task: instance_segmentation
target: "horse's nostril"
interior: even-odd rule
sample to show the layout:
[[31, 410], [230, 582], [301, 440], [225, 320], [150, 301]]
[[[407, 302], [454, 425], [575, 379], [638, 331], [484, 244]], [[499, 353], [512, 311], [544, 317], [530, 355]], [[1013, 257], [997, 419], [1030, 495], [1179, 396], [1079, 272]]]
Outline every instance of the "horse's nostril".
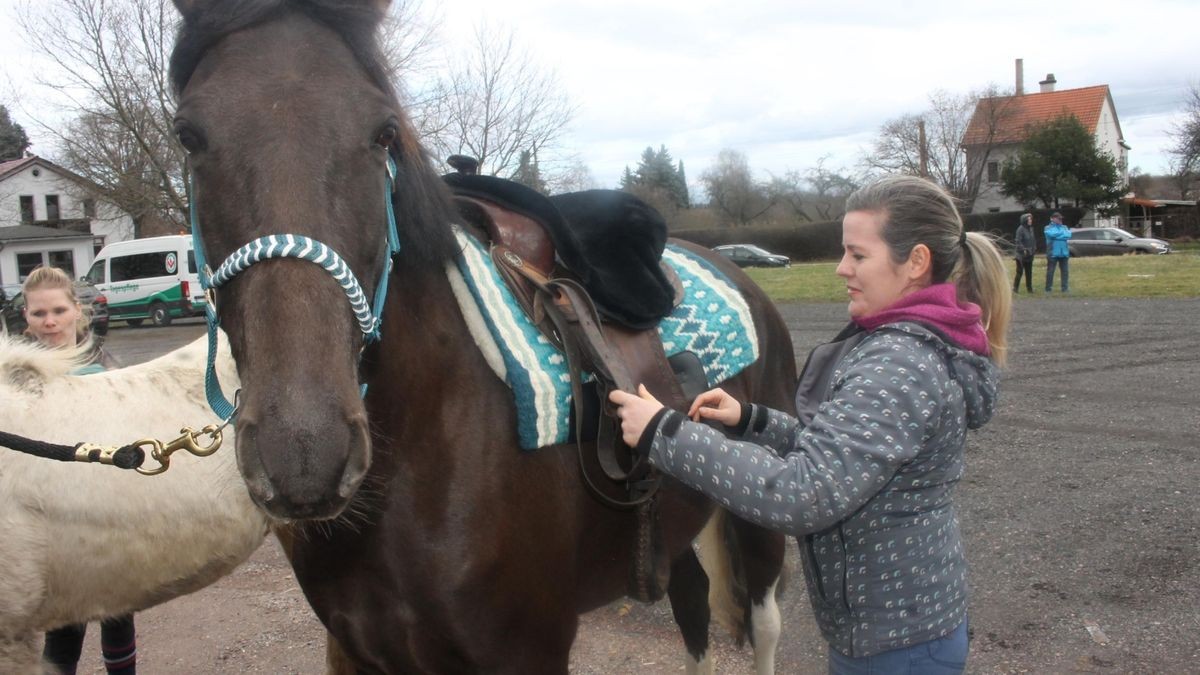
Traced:
[[264, 466], [260, 452], [257, 447], [258, 425], [248, 417], [243, 417], [238, 421], [236, 441], [236, 452], [239, 468], [252, 498], [261, 505], [265, 506], [276, 500], [277, 495]]
[[370, 465], [371, 459], [371, 448], [368, 422], [365, 415], [355, 415], [350, 418], [349, 422], [351, 434], [350, 443], [350, 451], [346, 466], [338, 486], [338, 495], [344, 499], [350, 499], [358, 488]]

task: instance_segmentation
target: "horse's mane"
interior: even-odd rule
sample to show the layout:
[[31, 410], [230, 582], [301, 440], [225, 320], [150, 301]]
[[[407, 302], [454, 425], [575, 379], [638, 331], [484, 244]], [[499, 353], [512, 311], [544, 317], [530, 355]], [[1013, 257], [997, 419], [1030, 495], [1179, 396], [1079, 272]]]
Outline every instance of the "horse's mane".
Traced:
[[30, 340], [11, 336], [0, 338], [0, 374], [9, 374], [23, 371], [43, 380], [65, 376], [73, 370], [87, 363], [91, 355], [91, 343], [83, 343], [72, 348], [50, 348]]
[[170, 60], [170, 77], [176, 96], [180, 96], [205, 52], [225, 35], [271, 19], [289, 10], [298, 11], [333, 30], [347, 45], [372, 82], [394, 100], [396, 109], [405, 119], [404, 130], [390, 149], [398, 168], [393, 202], [397, 220], [406, 223], [400, 235], [403, 244], [401, 256], [411, 263], [440, 270], [442, 264], [457, 252], [449, 226], [456, 214], [449, 191], [439, 178], [430, 157], [418, 141], [413, 126], [400, 106], [389, 77], [389, 69], [377, 41], [377, 29], [384, 16], [384, 3], [362, 0], [356, 4], [341, 0], [211, 0], [190, 11], [183, 11], [184, 16]]

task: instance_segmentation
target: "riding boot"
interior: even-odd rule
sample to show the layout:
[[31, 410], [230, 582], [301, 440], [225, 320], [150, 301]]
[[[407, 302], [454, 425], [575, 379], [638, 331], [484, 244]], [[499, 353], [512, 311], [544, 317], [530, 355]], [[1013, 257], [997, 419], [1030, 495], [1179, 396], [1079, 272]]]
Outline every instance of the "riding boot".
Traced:
[[87, 626], [83, 623], [66, 626], [46, 632], [43, 653], [43, 661], [50, 666], [60, 675], [75, 675], [81, 653]]
[[101, 648], [108, 675], [136, 675], [136, 641], [133, 614], [106, 619], [101, 622]]

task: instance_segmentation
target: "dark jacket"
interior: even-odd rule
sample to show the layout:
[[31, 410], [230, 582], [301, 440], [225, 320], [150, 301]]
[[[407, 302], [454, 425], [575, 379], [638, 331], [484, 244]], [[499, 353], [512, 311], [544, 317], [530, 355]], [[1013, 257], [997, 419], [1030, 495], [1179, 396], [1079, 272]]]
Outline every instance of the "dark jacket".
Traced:
[[1036, 250], [1036, 243], [1031, 225], [1023, 221], [1016, 230], [1015, 241], [1014, 258], [1018, 260], [1028, 260], [1034, 257]]
[[803, 371], [797, 401], [801, 419], [754, 404], [740, 441], [672, 412], [663, 414], [653, 432], [650, 462], [748, 520], [798, 537], [811, 601], [822, 633], [833, 648], [846, 655], [865, 656], [924, 642], [949, 634], [965, 617], [967, 596], [966, 565], [951, 491], [962, 476], [966, 431], [985, 424], [992, 417], [998, 386], [998, 371], [988, 358], [955, 347], [925, 326], [904, 322], [848, 337], [854, 342], [817, 349]]

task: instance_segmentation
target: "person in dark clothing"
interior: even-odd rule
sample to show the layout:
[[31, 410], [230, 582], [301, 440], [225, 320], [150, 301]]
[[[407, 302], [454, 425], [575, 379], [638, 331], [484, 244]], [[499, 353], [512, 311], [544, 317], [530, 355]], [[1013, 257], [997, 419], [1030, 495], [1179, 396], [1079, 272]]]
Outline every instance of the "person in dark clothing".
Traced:
[[1036, 243], [1032, 228], [1032, 214], [1026, 213], [1021, 216], [1019, 225], [1016, 231], [1014, 254], [1016, 269], [1015, 277], [1013, 283], [1013, 293], [1019, 292], [1020, 282], [1024, 273], [1027, 291], [1032, 295], [1032, 265], [1036, 250]]
[[[952, 492], [963, 474], [966, 432], [990, 421], [998, 393], [998, 366], [1004, 362], [1012, 302], [1003, 257], [986, 234], [966, 233], [951, 196], [930, 181], [910, 176], [892, 176], [859, 189], [848, 199], [843, 225], [843, 256], [836, 273], [846, 281], [851, 322], [831, 343], [814, 349], [801, 375], [796, 398], [797, 416], [737, 400], [719, 388], [699, 395], [686, 415], [663, 407], [640, 386], [638, 395], [614, 390], [624, 442], [647, 452], [650, 463], [748, 521], [798, 537], [810, 600], [829, 649], [830, 673], [952, 674], [964, 671], [968, 652], [966, 563]], [[723, 424], [724, 433], [701, 421]]]
[[[75, 294], [73, 284], [67, 273], [55, 268], [41, 267], [32, 271], [22, 286], [26, 301], [25, 316], [28, 326], [26, 333], [29, 338], [50, 347], [72, 347], [91, 338], [87, 333], [89, 321]], [[136, 645], [134, 620], [132, 614], [101, 620], [101, 648], [107, 672], [111, 675], [136, 675]], [[57, 628], [46, 633], [42, 660], [63, 675], [75, 675], [86, 631], [86, 623]], [[90, 362], [72, 372], [81, 375], [104, 371], [108, 359], [96, 342]]]

